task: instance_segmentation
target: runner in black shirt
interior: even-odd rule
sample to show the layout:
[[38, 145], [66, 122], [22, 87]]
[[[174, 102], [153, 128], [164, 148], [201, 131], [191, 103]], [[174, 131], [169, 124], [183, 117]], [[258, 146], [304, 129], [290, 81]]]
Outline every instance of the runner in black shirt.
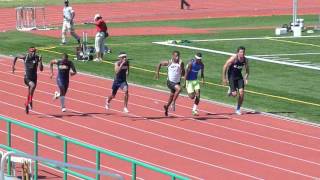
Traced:
[[[63, 60], [53, 60], [50, 62], [51, 78], [53, 77], [53, 65], [56, 64], [57, 66], [58, 71], [57, 80], [57, 84], [59, 88], [60, 92], [55, 91], [54, 95], [54, 99], [55, 99], [59, 98], [61, 103], [61, 108], [62, 112], [65, 112], [66, 111], [65, 104], [65, 96], [67, 92], [69, 85], [69, 74], [72, 76], [76, 74], [77, 72], [73, 63], [73, 62], [68, 60], [68, 55], [65, 53], [64, 52], [62, 59]], [[70, 70], [71, 68], [72, 72], [70, 74]]]
[[13, 63], [12, 70], [13, 74], [15, 70], [15, 66], [17, 59], [22, 59], [24, 63], [25, 74], [24, 75], [24, 82], [28, 87], [28, 94], [27, 99], [25, 105], [25, 111], [28, 115], [29, 111], [29, 108], [31, 111], [33, 106], [32, 102], [33, 96], [37, 83], [37, 73], [38, 65], [41, 72], [42, 70], [43, 72], [42, 56], [37, 54], [36, 49], [35, 47], [30, 47], [27, 54], [15, 57]]
[[115, 98], [116, 95], [119, 88], [123, 90], [125, 94], [124, 99], [124, 107], [123, 111], [124, 113], [128, 113], [129, 111], [127, 105], [128, 107], [128, 96], [129, 96], [128, 92], [128, 88], [127, 77], [129, 73], [129, 62], [127, 58], [127, 54], [125, 52], [121, 52], [118, 57], [119, 59], [115, 64], [114, 69], [115, 67], [115, 76], [112, 87], [112, 93], [111, 95], [107, 97], [106, 102], [106, 106], [105, 106], [107, 110], [110, 108], [110, 103], [113, 98]]
[[[237, 54], [233, 55], [228, 59], [223, 67], [222, 78], [222, 80], [225, 86], [229, 81], [229, 89], [228, 94], [233, 97], [237, 96], [237, 90], [239, 93], [238, 101], [236, 109], [236, 114], [241, 115], [241, 113], [240, 108], [243, 102], [244, 98], [244, 85], [248, 83], [249, 69], [248, 61], [246, 57], [245, 56], [245, 47], [240, 46], [237, 50]], [[242, 76], [242, 71], [243, 67], [245, 68], [246, 72], [245, 77]], [[227, 73], [228, 71], [228, 82], [226, 77]]]

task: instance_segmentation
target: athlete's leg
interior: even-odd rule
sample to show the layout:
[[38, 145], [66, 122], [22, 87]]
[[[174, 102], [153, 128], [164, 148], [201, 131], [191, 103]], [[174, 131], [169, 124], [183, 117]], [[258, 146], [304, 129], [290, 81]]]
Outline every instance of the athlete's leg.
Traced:
[[192, 114], [196, 116], [198, 116], [198, 107], [200, 100], [200, 89], [196, 89], [195, 92], [195, 98], [192, 110]]
[[128, 89], [128, 84], [126, 82], [122, 84], [122, 88], [125, 94], [124, 99], [124, 107], [123, 111], [126, 113], [130, 112], [128, 110], [128, 100], [129, 96]]
[[185, 84], [186, 82], [186, 90], [190, 99], [194, 99], [195, 97], [195, 90], [192, 82], [194, 81], [191, 80], [186, 80]]
[[176, 84], [174, 88], [175, 88], [175, 90], [173, 98], [173, 103], [175, 103], [181, 91], [181, 86], [178, 84]]
[[128, 91], [129, 90], [125, 91], [124, 102], [124, 107], [126, 107], [126, 109], [128, 105], [128, 101], [129, 95]]
[[240, 109], [243, 103], [244, 97], [244, 89], [239, 89], [239, 93], [237, 106], [237, 110], [241, 110]]
[[166, 105], [164, 105], [165, 115], [166, 116], [168, 116], [168, 108], [169, 108], [171, 103], [172, 103], [174, 96], [175, 92], [173, 92], [171, 91], [168, 101]]
[[175, 111], [175, 107], [176, 101], [181, 91], [181, 87], [180, 84], [178, 84], [174, 86], [175, 90], [175, 91], [173, 99], [171, 106], [172, 111]]
[[198, 90], [195, 90], [195, 99], [194, 104], [197, 105], [199, 104], [200, 100], [200, 89], [196, 89]]
[[241, 113], [240, 109], [242, 105], [244, 98], [244, 81], [242, 80], [238, 80], [239, 94], [237, 105], [236, 112], [239, 116]]
[[66, 33], [68, 29], [67, 24], [68, 23], [64, 21], [63, 23], [62, 30], [62, 44], [65, 44], [66, 42]]
[[113, 98], [115, 98], [116, 95], [119, 88], [120, 88], [120, 84], [119, 84], [115, 82], [114, 81], [112, 87], [112, 91], [111, 95], [107, 96], [106, 101], [105, 109], [106, 107], [107, 111], [110, 107], [110, 103]]
[[63, 86], [59, 86], [60, 94], [59, 98], [60, 100], [62, 110], [64, 107], [65, 109], [65, 101], [66, 87], [62, 85]]
[[30, 81], [29, 84], [29, 89], [28, 102], [29, 108], [32, 109], [33, 105], [32, 103], [33, 97], [35, 91], [36, 85], [36, 81], [32, 82], [34, 81]]
[[236, 81], [229, 79], [229, 85], [231, 93], [230, 95], [234, 97], [238, 96], [237, 95], [237, 88], [235, 82], [236, 84]]
[[72, 23], [74, 22], [70, 23], [70, 33], [77, 41], [79, 45], [80, 43], [80, 38], [76, 33], [74, 29], [74, 24]]

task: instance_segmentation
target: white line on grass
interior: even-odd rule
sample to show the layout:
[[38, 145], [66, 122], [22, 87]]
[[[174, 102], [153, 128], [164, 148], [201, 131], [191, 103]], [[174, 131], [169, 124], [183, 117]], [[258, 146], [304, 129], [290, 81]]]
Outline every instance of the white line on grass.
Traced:
[[307, 55], [319, 55], [320, 53], [293, 53], [289, 54], [277, 54], [263, 55], [253, 55], [251, 56], [262, 57], [267, 57], [272, 56], [270, 57], [275, 56], [292, 56]]
[[319, 35], [315, 35], [313, 36], [303, 36], [299, 37], [287, 36], [283, 36], [277, 37], [279, 36], [269, 37], [271, 36], [262, 37], [246, 38], [247, 37], [241, 38], [232, 38], [216, 39], [212, 39], [192, 40], [189, 41], [193, 42], [205, 42], [222, 41], [233, 41], [250, 40], [257, 40], [274, 39], [285, 39], [306, 38], [320, 37]]
[[[204, 48], [200, 48], [191, 46], [187, 46], [183, 45], [173, 44], [166, 42], [153, 42], [154, 44], [158, 44], [160, 45], [177, 47], [182, 48], [196, 50], [202, 51], [209, 52], [217, 54], [229, 55], [230, 56], [235, 54], [233, 53], [223, 51], [208, 49]], [[320, 70], [320, 67], [311, 66], [307, 66], [302, 64], [297, 64], [288, 62], [271, 60], [269, 59], [257, 57], [251, 56], [245, 56], [249, 59], [266, 62], [270, 62], [270, 63], [286, 65], [291, 66], [303, 68], [316, 70]]]

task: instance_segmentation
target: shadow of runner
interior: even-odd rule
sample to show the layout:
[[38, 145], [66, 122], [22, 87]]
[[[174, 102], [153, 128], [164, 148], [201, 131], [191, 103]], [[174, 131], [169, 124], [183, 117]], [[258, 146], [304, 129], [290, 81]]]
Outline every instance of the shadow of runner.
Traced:
[[89, 113], [85, 113], [69, 112], [64, 112], [66, 113], [56, 114], [49, 114], [37, 116], [40, 118], [55, 118], [72, 117], [91, 117], [93, 115], [104, 115], [108, 116], [113, 114], [111, 113], [94, 113], [96, 112]]

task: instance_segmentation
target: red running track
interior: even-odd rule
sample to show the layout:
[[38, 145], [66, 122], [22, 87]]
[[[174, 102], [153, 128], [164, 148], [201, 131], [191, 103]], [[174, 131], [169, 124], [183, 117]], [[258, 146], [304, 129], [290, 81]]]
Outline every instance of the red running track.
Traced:
[[[282, 119], [266, 115], [250, 113], [239, 116], [233, 114], [233, 108], [206, 101], [201, 101], [200, 108], [200, 116], [195, 118], [191, 114], [192, 101], [182, 96], [178, 98], [176, 112], [170, 112], [170, 117], [164, 117], [162, 107], [168, 97], [169, 93], [130, 84], [129, 114], [122, 114], [122, 100], [123, 94], [119, 93], [108, 111], [104, 110], [105, 96], [109, 94], [112, 81], [97, 77], [81, 74], [72, 77], [66, 103], [68, 112], [62, 113], [59, 107], [59, 101], [52, 101], [52, 96], [56, 88], [55, 80], [49, 79], [49, 68], [39, 74], [38, 85], [34, 98], [34, 110], [29, 115], [25, 115], [23, 104], [25, 100], [26, 88], [23, 83], [23, 67], [21, 62], [17, 63], [18, 71], [14, 74], [10, 73], [11, 61], [3, 59], [0, 63], [0, 114], [20, 120], [26, 123], [52, 131], [64, 136], [71, 137], [166, 169], [173, 172], [195, 179], [314, 179], [320, 177], [320, 131], [319, 127], [309, 124]], [[62, 143], [44, 136], [40, 136], [41, 147], [40, 152], [41, 156], [62, 160]], [[69, 162], [87, 166], [94, 167], [94, 153], [77, 147], [70, 146], [69, 153], [70, 153]], [[13, 142], [13, 146], [32, 153], [32, 133], [15, 126], [12, 131], [16, 136]], [[122, 174], [126, 179], [130, 179], [130, 164], [102, 156], [103, 168]], [[165, 179], [162, 175], [139, 168], [138, 175], [140, 179]], [[5, 133], [0, 131], [1, 143], [5, 143]], [[5, 123], [0, 123], [1, 130], [5, 129]]]

